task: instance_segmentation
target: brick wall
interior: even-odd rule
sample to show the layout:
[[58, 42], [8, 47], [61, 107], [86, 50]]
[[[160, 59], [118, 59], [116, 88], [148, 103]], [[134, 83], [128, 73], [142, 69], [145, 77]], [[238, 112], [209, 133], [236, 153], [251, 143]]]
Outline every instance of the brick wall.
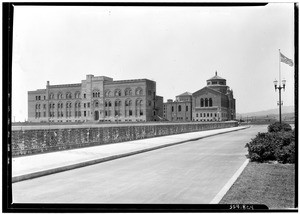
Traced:
[[199, 131], [232, 127], [237, 126], [237, 122], [226, 122], [222, 123], [218, 122], [219, 123], [204, 123], [176, 124], [150, 125], [130, 126], [108, 127], [86, 128], [51, 129], [49, 130], [28, 130], [12, 131], [12, 156], [30, 155], [47, 152], [52, 152], [62, 150], [78, 148], [83, 147], [100, 145], [134, 140], [169, 135], [176, 134]]

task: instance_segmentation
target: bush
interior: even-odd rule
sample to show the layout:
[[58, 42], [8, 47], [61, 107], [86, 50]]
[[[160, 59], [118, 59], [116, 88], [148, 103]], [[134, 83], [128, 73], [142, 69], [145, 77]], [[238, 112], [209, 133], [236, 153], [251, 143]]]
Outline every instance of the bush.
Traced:
[[269, 161], [277, 161], [281, 163], [295, 163], [295, 140], [294, 131], [287, 132], [278, 132], [258, 133], [256, 137], [244, 146], [248, 148], [248, 153], [247, 157], [252, 161], [262, 162]]
[[290, 125], [286, 123], [275, 122], [275, 123], [269, 125], [268, 128], [268, 132], [276, 132], [287, 131], [291, 131], [292, 129]]

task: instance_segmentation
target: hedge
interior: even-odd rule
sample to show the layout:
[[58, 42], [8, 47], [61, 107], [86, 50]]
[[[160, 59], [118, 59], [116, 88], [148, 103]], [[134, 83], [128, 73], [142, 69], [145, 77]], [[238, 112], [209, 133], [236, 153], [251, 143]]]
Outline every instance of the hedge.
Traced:
[[[255, 138], [245, 145], [248, 149], [248, 153], [247, 157], [252, 161], [260, 162], [273, 161], [277, 161], [281, 163], [295, 163], [295, 130], [289, 130], [288, 126], [278, 126], [278, 124], [271, 124], [268, 129], [270, 131], [266, 133], [258, 133]], [[290, 131], [283, 131], [288, 130]]]

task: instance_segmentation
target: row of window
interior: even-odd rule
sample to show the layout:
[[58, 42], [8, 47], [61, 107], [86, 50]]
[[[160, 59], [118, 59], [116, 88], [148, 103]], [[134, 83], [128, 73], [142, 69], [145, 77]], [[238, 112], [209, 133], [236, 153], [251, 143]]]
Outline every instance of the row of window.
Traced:
[[[137, 99], [135, 103], [136, 106], [141, 106], [143, 105], [143, 101], [141, 99]], [[114, 103], [114, 106], [122, 106], [122, 102], [120, 100], [116, 100]], [[132, 106], [132, 100], [126, 100], [125, 102], [125, 106]], [[110, 107], [112, 106], [112, 102], [110, 101], [105, 101], [105, 107]], [[86, 103], [83, 103], [83, 107], [86, 108], [90, 108], [90, 102]], [[79, 108], [81, 107], [81, 103], [80, 102], [76, 102], [75, 104], [75, 108]], [[99, 101], [94, 101], [94, 107], [97, 108], [99, 107]], [[70, 108], [72, 107], [72, 103], [71, 102], [67, 102], [69, 103], [66, 103], [66, 108]], [[49, 106], [50, 109], [54, 109], [55, 108], [55, 104], [54, 103], [50, 103]], [[36, 110], [41, 109], [41, 106], [42, 104], [36, 104], [35, 107]], [[57, 108], [63, 108], [63, 103], [58, 103], [57, 106]], [[46, 104], [43, 104], [43, 110], [44, 109], [46, 109]], [[149, 104], [151, 107], [151, 101], [148, 102], [150, 102]]]
[[217, 117], [217, 113], [196, 113], [196, 117], [214, 117], [212, 116]]
[[[182, 106], [180, 105], [177, 106], [177, 111], [180, 112], [182, 111]], [[186, 105], [185, 111], [189, 111], [189, 107], [187, 106]], [[172, 112], [174, 112], [174, 106], [171, 107]], [[164, 110], [165, 110], [165, 109], [164, 108]]]
[[[122, 91], [119, 89], [117, 89], [113, 91], [113, 94], [110, 90], [106, 90], [104, 93], [105, 97], [120, 96], [122, 96]], [[132, 89], [127, 88], [127, 89], [124, 90], [124, 95], [127, 96], [133, 95]], [[138, 87], [135, 91], [135, 95], [143, 95], [143, 89], [139, 88]], [[100, 92], [98, 91], [93, 91], [92, 93], [92, 97], [95, 98], [100, 97]], [[65, 95], [65, 99], [72, 99], [72, 94], [71, 92], [67, 92]], [[63, 94], [64, 93], [60, 92], [56, 95], [56, 97], [59, 100], [64, 98]], [[80, 98], [81, 93], [77, 91], [77, 92], [74, 93], [74, 98], [76, 99]], [[51, 100], [55, 99], [55, 94], [54, 93], [50, 93], [49, 95], [49, 99]], [[41, 96], [36, 96], [36, 100], [41, 100]], [[86, 98], [86, 94], [84, 92], [83, 97], [84, 98]], [[46, 96], [44, 96], [44, 101], [46, 98]], [[150, 90], [150, 94], [152, 93]]]
[[[196, 113], [196, 118], [201, 117], [217, 117], [217, 113]], [[221, 113], [222, 117], [227, 117], [227, 113]]]
[[212, 107], [213, 105], [212, 98], [207, 99], [209, 98], [202, 99], [204, 98], [201, 98], [200, 103], [201, 107]]
[[[105, 110], [103, 114], [107, 117], [113, 116], [118, 117], [122, 116], [122, 114], [120, 110], [110, 111], [112, 110]], [[144, 114], [142, 109], [136, 109], [135, 114], [135, 116], [143, 116]], [[129, 117], [133, 116], [133, 110], [129, 110], [125, 111], [125, 117]], [[64, 117], [64, 112], [62, 111], [57, 111], [56, 114], [57, 118], [61, 118]], [[65, 113], [65, 117], [67, 118], [72, 117], [72, 111], [66, 111]], [[81, 111], [75, 111], [74, 113], [75, 118], [80, 117], [81, 117]], [[55, 112], [54, 111], [50, 111], [49, 113], [49, 117], [52, 118], [56, 117], [55, 116]], [[90, 111], [83, 111], [83, 115], [84, 117], [89, 116]], [[42, 112], [36, 112], [35, 114], [35, 118], [40, 118], [42, 114], [40, 113]], [[46, 112], [43, 112], [43, 117], [46, 117]], [[115, 114], [112, 114], [113, 113]]]

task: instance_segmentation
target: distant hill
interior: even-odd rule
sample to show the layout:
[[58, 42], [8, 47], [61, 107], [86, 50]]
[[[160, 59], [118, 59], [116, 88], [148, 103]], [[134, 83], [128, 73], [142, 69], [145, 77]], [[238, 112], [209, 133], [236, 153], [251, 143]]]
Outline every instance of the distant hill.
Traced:
[[[278, 117], [279, 112], [279, 108], [275, 108], [277, 109], [272, 109], [261, 111], [245, 113], [237, 113], [236, 116], [237, 118], [244, 117]], [[282, 109], [282, 116], [292, 117], [294, 113], [294, 106], [283, 106]]]

